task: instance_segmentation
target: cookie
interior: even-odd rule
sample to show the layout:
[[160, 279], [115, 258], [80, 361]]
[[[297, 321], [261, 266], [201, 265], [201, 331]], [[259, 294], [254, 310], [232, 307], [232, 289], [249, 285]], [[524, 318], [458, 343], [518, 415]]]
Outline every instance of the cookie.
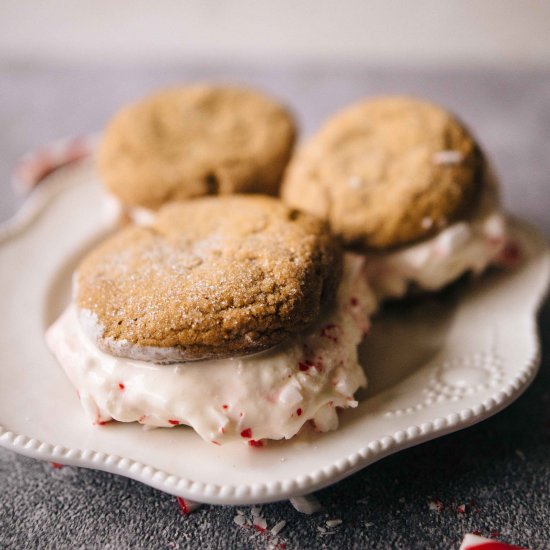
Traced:
[[260, 93], [244, 88], [198, 85], [163, 91], [121, 110], [108, 125], [99, 149], [98, 164], [101, 178], [108, 191], [126, 205], [157, 209], [166, 202], [208, 195], [240, 193], [254, 193], [277, 194], [282, 174], [290, 156], [295, 138], [295, 127], [290, 113], [283, 107]]
[[282, 186], [282, 199], [290, 205], [313, 213], [329, 221], [333, 230], [340, 235], [347, 246], [363, 252], [372, 249], [386, 249], [411, 243], [433, 235], [450, 224], [466, 217], [477, 200], [483, 183], [484, 159], [473, 137], [459, 121], [443, 108], [420, 100], [404, 97], [390, 97], [361, 102], [346, 109], [329, 120], [305, 145], [291, 161]]
[[291, 209], [273, 197], [241, 196], [209, 197], [167, 205], [160, 210], [153, 224], [148, 227], [129, 226], [91, 251], [76, 270], [74, 298], [82, 326], [102, 350], [114, 355], [159, 362], [187, 361], [252, 353], [274, 346], [309, 326], [318, 316], [322, 306], [330, 302], [339, 281], [341, 256], [338, 244], [329, 232], [327, 224], [308, 214]]

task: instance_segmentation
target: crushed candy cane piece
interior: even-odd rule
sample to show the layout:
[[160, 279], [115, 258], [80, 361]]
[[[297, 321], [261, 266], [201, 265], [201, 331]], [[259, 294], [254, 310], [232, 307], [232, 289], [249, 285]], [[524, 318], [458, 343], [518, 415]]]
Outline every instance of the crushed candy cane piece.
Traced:
[[435, 500], [431, 500], [428, 504], [429, 508], [431, 511], [442, 512], [444, 508], [444, 504], [440, 501], [436, 499]]
[[423, 219], [422, 217], [421, 224], [422, 228], [426, 229], [430, 229], [433, 225], [434, 223], [433, 218], [429, 217], [424, 217]]
[[253, 524], [254, 528], [259, 531], [262, 532], [266, 531], [267, 527], [267, 523], [264, 517], [254, 517]]
[[177, 501], [181, 511], [183, 515], [188, 515], [198, 509], [201, 505], [201, 504], [181, 497], [177, 497]]
[[521, 459], [519, 460], [525, 461], [526, 459], [525, 454], [520, 449], [516, 449], [515, 451], [516, 455]]
[[284, 520], [280, 520], [271, 530], [271, 534], [276, 535], [286, 526], [286, 521]]
[[299, 389], [291, 382], [284, 387], [279, 394], [279, 401], [286, 404], [293, 405], [302, 401], [303, 401], [303, 396]]
[[239, 513], [233, 518], [234, 523], [241, 527], [246, 525], [249, 523], [248, 522], [247, 518], [243, 515]]
[[446, 165], [459, 164], [464, 159], [464, 155], [461, 151], [455, 150], [442, 150], [434, 153], [432, 158], [434, 163], [438, 165]]
[[342, 520], [340, 519], [333, 519], [331, 520], [327, 520], [326, 523], [327, 527], [332, 528], [336, 527], [342, 524]]
[[251, 509], [251, 513], [253, 517], [257, 517], [260, 516], [261, 512], [261, 506], [253, 506]]
[[459, 549], [460, 550], [527, 550], [526, 548], [507, 544], [502, 542], [489, 539], [480, 536], [476, 534], [466, 534]]
[[318, 500], [312, 495], [303, 495], [299, 496], [293, 497], [289, 499], [294, 508], [298, 511], [305, 514], [310, 515], [320, 510], [321, 506]]

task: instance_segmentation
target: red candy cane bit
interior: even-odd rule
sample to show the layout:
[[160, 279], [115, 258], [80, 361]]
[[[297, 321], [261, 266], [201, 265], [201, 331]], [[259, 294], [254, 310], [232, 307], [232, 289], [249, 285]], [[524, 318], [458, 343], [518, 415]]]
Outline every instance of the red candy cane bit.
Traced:
[[171, 419], [168, 420], [169, 424], [170, 424], [175, 426], [180, 424], [179, 420]]
[[502, 534], [498, 531], [496, 530], [492, 530], [490, 534], [490, 538], [494, 538], [493, 539], [498, 537]]
[[318, 356], [317, 361], [317, 363], [312, 362], [314, 361], [306, 360], [298, 363], [298, 367], [301, 372], [305, 372], [309, 371], [310, 368], [315, 368], [318, 372], [322, 372], [323, 368], [322, 362], [322, 358]]
[[59, 469], [63, 468], [64, 465], [60, 463], [54, 462], [50, 462], [50, 465], [55, 469]]
[[264, 442], [261, 440], [254, 440], [252, 439], [248, 441], [249, 446], [254, 447], [262, 447], [264, 446]]
[[499, 541], [491, 541], [487, 542], [482, 542], [478, 544], [470, 545], [466, 547], [466, 550], [527, 550], [525, 548], [507, 544]]
[[228, 409], [228, 405], [227, 404], [223, 404], [222, 407], [225, 411], [226, 410]]
[[221, 443], [216, 440], [212, 440], [211, 442], [216, 445], [219, 446], [221, 446]]
[[501, 246], [504, 242], [504, 238], [502, 237], [492, 237], [488, 239], [488, 242], [491, 247], [497, 247]]
[[98, 419], [96, 423], [97, 425], [102, 426], [103, 426], [109, 423], [111, 421], [106, 421], [100, 420]]
[[302, 415], [302, 409], [300, 408], [298, 408], [296, 412], [297, 415], [300, 416]]
[[340, 330], [338, 326], [333, 324], [327, 324], [322, 328], [321, 332], [321, 336], [329, 339], [336, 343], [337, 341], [338, 343], [338, 338]]
[[119, 383], [118, 386], [121, 391], [123, 391], [125, 389], [125, 385], [123, 383]]
[[247, 428], [243, 430], [240, 432], [241, 437], [249, 439], [252, 438], [252, 432], [251, 428]]
[[181, 497], [177, 497], [178, 504], [183, 515], [189, 515], [191, 512], [185, 500]]
[[434, 499], [429, 502], [429, 506], [430, 510], [435, 511], [439, 513], [443, 511], [445, 507], [445, 506], [442, 501], [438, 500], [439, 499]]
[[521, 250], [519, 246], [516, 242], [510, 241], [504, 247], [502, 251], [495, 261], [496, 264], [505, 267], [509, 268], [514, 267], [520, 262], [521, 258]]

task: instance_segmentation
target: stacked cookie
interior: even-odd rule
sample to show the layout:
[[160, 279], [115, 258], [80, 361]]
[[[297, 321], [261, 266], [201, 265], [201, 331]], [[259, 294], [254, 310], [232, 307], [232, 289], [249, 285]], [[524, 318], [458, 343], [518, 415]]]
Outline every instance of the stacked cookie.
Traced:
[[199, 85], [164, 91], [122, 109], [107, 126], [99, 151], [98, 164], [102, 181], [109, 194], [111, 208], [123, 218], [146, 223], [151, 220], [155, 211], [167, 202], [182, 200], [208, 195], [224, 195], [236, 193], [256, 193], [277, 195], [282, 174], [292, 152], [296, 131], [292, 116], [286, 108], [260, 93], [248, 89]]
[[499, 203], [496, 181], [481, 150], [468, 130], [454, 117], [442, 108], [419, 100], [397, 97], [366, 101], [350, 107], [329, 120], [305, 145], [292, 161], [283, 184], [282, 197], [288, 204], [311, 212], [328, 221], [348, 249], [367, 255], [367, 276], [379, 297], [401, 298], [412, 289], [424, 291], [439, 290], [465, 273], [479, 274], [500, 257], [506, 241], [506, 223]]
[[[47, 342], [80, 394], [81, 402], [94, 423], [101, 425], [113, 419], [158, 427], [191, 426], [204, 439], [218, 445], [236, 438], [260, 447], [266, 439], [292, 438], [308, 422], [322, 432], [338, 427], [338, 410], [357, 406], [355, 392], [367, 383], [356, 349], [367, 332], [379, 298], [404, 296], [413, 287], [435, 291], [468, 271], [479, 273], [498, 257], [505, 242], [505, 224], [498, 205], [495, 181], [477, 144], [465, 128], [445, 110], [419, 101], [401, 98], [367, 101], [333, 117], [292, 159], [284, 175], [294, 142], [295, 126], [287, 110], [257, 92], [234, 88], [198, 86], [165, 92], [123, 110], [107, 127], [98, 161], [103, 182], [126, 225], [83, 258], [74, 275], [73, 302], [47, 333]], [[282, 201], [274, 197], [283, 179]]]
[[73, 302], [48, 332], [48, 343], [79, 392], [81, 402], [95, 424], [103, 424], [113, 419], [158, 427], [192, 426], [201, 437], [217, 445], [236, 438], [258, 447], [267, 439], [291, 438], [309, 421], [320, 431], [334, 429], [338, 424], [337, 410], [358, 406], [353, 394], [367, 382], [357, 358], [357, 347], [369, 326], [369, 316], [377, 305], [363, 276], [363, 260], [343, 257], [340, 245], [325, 222], [267, 195], [276, 193], [293, 144], [294, 126], [286, 110], [256, 92], [227, 88], [195, 87], [163, 93], [125, 110], [108, 127], [99, 155], [102, 180], [132, 223], [90, 252], [80, 263], [74, 277]]

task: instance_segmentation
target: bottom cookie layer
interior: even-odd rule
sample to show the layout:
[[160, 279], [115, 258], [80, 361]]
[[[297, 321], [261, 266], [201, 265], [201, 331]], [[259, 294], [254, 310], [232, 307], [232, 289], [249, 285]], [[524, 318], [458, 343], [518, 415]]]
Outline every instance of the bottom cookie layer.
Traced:
[[350, 256], [346, 259], [344, 273], [336, 303], [314, 326], [294, 340], [253, 356], [165, 365], [115, 357], [101, 351], [85, 335], [80, 327], [75, 307], [71, 305], [47, 332], [47, 343], [80, 395], [80, 401], [93, 423], [102, 424], [114, 419], [125, 422], [137, 421], [147, 426], [166, 427], [189, 424], [203, 439], [219, 445], [230, 439], [241, 439], [255, 446], [261, 439], [291, 439], [309, 419], [320, 432], [335, 429], [338, 425], [337, 409], [358, 406], [353, 396], [357, 389], [366, 385], [366, 378], [357, 359], [357, 347], [369, 327], [369, 316], [376, 307], [376, 302], [362, 275], [364, 260]]

